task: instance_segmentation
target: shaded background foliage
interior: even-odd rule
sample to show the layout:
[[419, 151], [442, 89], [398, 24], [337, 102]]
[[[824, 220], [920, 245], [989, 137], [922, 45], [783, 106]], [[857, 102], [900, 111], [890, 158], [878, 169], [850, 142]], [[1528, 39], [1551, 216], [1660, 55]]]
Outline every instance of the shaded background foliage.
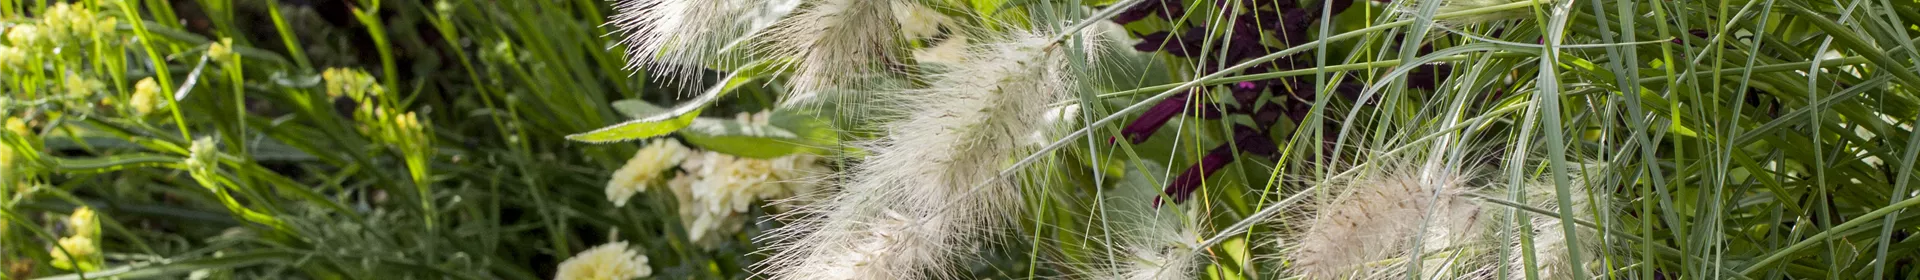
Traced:
[[[1916, 108], [1920, 49], [1913, 48], [1920, 7], [1910, 1], [1584, 1], [1524, 7], [1516, 20], [1368, 29], [1434, 12], [1416, 4], [1369, 1], [1146, 1], [1109, 20], [1124, 25], [1134, 51], [1114, 58], [1122, 67], [1079, 104], [1086, 117], [1101, 118], [1142, 101], [1156, 103], [1121, 122], [1090, 128], [1096, 140], [1073, 144], [1043, 167], [1059, 171], [1022, 179], [1029, 213], [1008, 236], [983, 247], [969, 278], [1061, 277], [1103, 251], [1100, 203], [1176, 203], [1202, 209], [1209, 230], [1259, 217], [1268, 204], [1311, 186], [1311, 179], [1363, 155], [1356, 150], [1417, 139], [1453, 105], [1491, 121], [1474, 134], [1495, 181], [1518, 183], [1568, 175], [1554, 166], [1582, 160], [1608, 166], [1603, 184], [1619, 210], [1587, 218], [1604, 224], [1609, 263], [1592, 272], [1614, 278], [1918, 278], [1913, 190]], [[6, 145], [38, 155], [8, 174], [31, 174], [6, 184], [3, 250], [7, 278], [61, 276], [47, 247], [66, 231], [60, 220], [83, 204], [101, 212], [108, 275], [155, 276], [358, 278], [548, 278], [557, 262], [587, 247], [620, 238], [645, 248], [658, 279], [740, 279], [759, 257], [753, 237], [782, 223], [756, 207], [745, 232], [710, 250], [689, 243], [669, 196], [646, 195], [625, 208], [612, 208], [601, 191], [607, 174], [633, 153], [637, 145], [573, 143], [565, 137], [646, 115], [619, 104], [684, 104], [699, 87], [662, 86], [624, 69], [627, 59], [602, 23], [612, 11], [604, 1], [72, 1], [120, 21], [93, 46], [66, 49], [35, 67], [7, 70], [5, 116], [20, 119], [30, 133], [7, 132]], [[361, 69], [390, 94], [396, 110], [417, 113], [429, 128], [428, 151], [393, 149], [355, 118], [369, 101], [330, 95], [323, 74], [330, 68]], [[1285, 263], [1263, 263], [1250, 256], [1273, 254], [1257, 236], [1285, 229], [1265, 223], [1209, 249], [1208, 278], [1271, 279]], [[268, 214], [267, 222], [244, 218], [194, 176], [186, 162], [192, 139], [210, 135], [230, 154], [217, 168], [244, 208]], [[755, 72], [706, 112], [707, 117], [773, 110], [784, 90], [779, 75]], [[165, 76], [168, 90], [194, 83], [169, 117], [119, 111], [141, 79]], [[1098, 1], [945, 1], [952, 5], [1046, 19], [1041, 7], [1096, 10], [1116, 3]], [[1155, 101], [1146, 97], [1219, 69], [1312, 42], [1326, 43]], [[58, 1], [0, 1], [8, 28], [30, 24]], [[103, 87], [78, 100], [54, 98], [69, 73], [101, 80]], [[240, 57], [237, 64], [208, 63], [211, 46], [225, 38]], [[793, 117], [857, 124], [829, 111], [788, 111]], [[1145, 191], [1166, 194], [1153, 202], [1116, 199], [1112, 192]], [[1582, 46], [1542, 53], [1550, 35]], [[867, 136], [846, 127], [820, 141]], [[1319, 40], [1367, 29], [1340, 42]], [[791, 153], [732, 147], [737, 152]], [[806, 151], [838, 156], [844, 150]]]

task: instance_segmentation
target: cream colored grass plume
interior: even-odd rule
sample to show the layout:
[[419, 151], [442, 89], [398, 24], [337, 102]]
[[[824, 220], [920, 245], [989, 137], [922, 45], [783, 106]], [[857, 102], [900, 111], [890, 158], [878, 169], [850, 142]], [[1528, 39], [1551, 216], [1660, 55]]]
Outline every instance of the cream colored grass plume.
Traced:
[[[1282, 275], [1297, 276], [1307, 279], [1378, 279], [1405, 278], [1414, 266], [1408, 260], [1418, 257], [1420, 276], [1424, 279], [1471, 279], [1484, 264], [1484, 223], [1480, 213], [1482, 209], [1470, 194], [1485, 188], [1486, 180], [1478, 179], [1475, 167], [1447, 162], [1464, 162], [1459, 157], [1434, 158], [1430, 156], [1372, 155], [1370, 162], [1353, 166], [1349, 175], [1313, 182], [1323, 187], [1289, 215], [1278, 216], [1274, 224], [1282, 228], [1276, 244], [1281, 247]], [[1360, 153], [1377, 153], [1364, 148]]]
[[898, 55], [903, 52], [899, 23], [894, 18], [895, 3], [908, 0], [810, 0], [802, 3], [793, 14], [763, 31], [764, 40], [754, 49], [762, 56], [791, 59], [782, 69], [790, 75], [788, 83], [792, 88], [785, 104], [813, 103], [815, 97], [823, 92], [852, 91], [857, 95], [893, 75], [892, 66], [898, 63]]
[[954, 275], [950, 269], [972, 248], [1020, 213], [1019, 193], [1013, 183], [999, 174], [1015, 159], [1028, 155], [1030, 148], [1021, 144], [1022, 138], [1051, 127], [1045, 120], [1049, 105], [1070, 96], [1071, 82], [1064, 53], [1052, 47], [1047, 35], [1015, 31], [985, 40], [967, 51], [964, 60], [948, 72], [930, 75], [926, 89], [887, 93], [906, 99], [898, 109], [902, 117], [887, 124], [887, 136], [867, 144], [870, 155], [852, 169], [838, 193], [825, 202], [806, 209], [807, 217], [773, 234], [772, 256], [759, 266], [761, 275], [774, 279], [944, 279]]
[[727, 45], [745, 35], [754, 23], [751, 17], [756, 8], [764, 7], [769, 0], [623, 0], [613, 5], [617, 13], [611, 16], [607, 24], [616, 27], [616, 34], [625, 35], [619, 42], [628, 47], [629, 70], [647, 70], [653, 76], [665, 79], [669, 83], [689, 86], [696, 88], [700, 86], [695, 79], [709, 66], [729, 67], [738, 66], [742, 57], [728, 53]]
[[[1568, 244], [1562, 218], [1557, 215], [1563, 206], [1558, 203], [1556, 185], [1550, 181], [1527, 183], [1516, 189], [1523, 193], [1516, 195], [1508, 191], [1487, 195], [1497, 199], [1524, 198], [1527, 205], [1552, 214], [1525, 212], [1527, 220], [1514, 222], [1513, 215], [1524, 211], [1511, 207], [1487, 202], [1488, 214], [1507, 223], [1498, 223], [1493, 235], [1503, 238], [1497, 245], [1506, 246], [1506, 259], [1491, 264], [1502, 266], [1487, 269], [1491, 274], [1494, 270], [1504, 272], [1508, 278], [1522, 279], [1527, 277], [1527, 268], [1534, 268], [1537, 279], [1577, 279], [1571, 272], [1573, 265], [1585, 266], [1590, 271], [1604, 263], [1601, 258], [1606, 249], [1598, 230], [1585, 226], [1577, 226], [1574, 233], [1581, 244]], [[1583, 164], [1565, 172], [1572, 179], [1568, 187], [1573, 204], [1569, 206], [1576, 219], [1606, 224], [1601, 215], [1611, 205], [1606, 199], [1593, 199], [1609, 197], [1603, 170], [1598, 164]], [[1570, 255], [1579, 255], [1582, 263], [1571, 263]], [[1522, 242], [1524, 238], [1530, 238], [1530, 242]], [[1524, 230], [1529, 236], [1519, 235]]]
[[1068, 279], [1174, 280], [1193, 279], [1208, 262], [1199, 245], [1207, 208], [1193, 204], [1174, 204], [1157, 207], [1141, 202], [1150, 201], [1161, 194], [1161, 185], [1150, 182], [1164, 182], [1165, 169], [1150, 162], [1134, 172], [1126, 172], [1127, 180], [1118, 181], [1103, 199], [1105, 204], [1098, 207], [1105, 232], [1100, 236], [1087, 236], [1095, 245], [1087, 251], [1100, 253], [1102, 257], [1090, 262], [1073, 264], [1076, 274]]

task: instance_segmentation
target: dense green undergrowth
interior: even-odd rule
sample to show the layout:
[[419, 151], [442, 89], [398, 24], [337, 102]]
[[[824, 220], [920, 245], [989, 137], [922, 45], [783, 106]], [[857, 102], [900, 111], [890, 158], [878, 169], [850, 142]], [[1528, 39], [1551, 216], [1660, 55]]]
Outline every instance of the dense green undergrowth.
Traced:
[[[1920, 207], [1912, 179], [1920, 161], [1920, 3], [1902, 1], [1381, 1], [1181, 0], [892, 0], [887, 33], [900, 43], [872, 47], [893, 53], [872, 65], [888, 74], [836, 88], [819, 85], [806, 59], [767, 49], [752, 37], [712, 45], [716, 55], [738, 55], [726, 63], [701, 64], [690, 74], [638, 63], [677, 52], [622, 52], [634, 44], [622, 13], [640, 13], [607, 0], [473, 1], [0, 0], [0, 278], [546, 279], [594, 269], [564, 264], [577, 255], [636, 260], [652, 279], [795, 277], [781, 272], [795, 225], [814, 225], [874, 173], [871, 160], [914, 147], [901, 145], [920, 107], [969, 88], [937, 88], [954, 84], [946, 73], [999, 73], [981, 69], [980, 53], [953, 52], [1029, 33], [1041, 48], [1007, 50], [1057, 55], [1073, 80], [1045, 112], [993, 112], [1048, 117], [1037, 129], [945, 150], [980, 152], [1005, 144], [1012, 157], [980, 159], [990, 171], [977, 189], [999, 187], [1002, 212], [960, 246], [942, 249], [968, 257], [962, 262], [900, 273], [941, 271], [954, 278], [1124, 279], [1455, 278], [1455, 279], [1920, 279]], [[1402, 200], [1422, 206], [1470, 204], [1472, 230], [1484, 238], [1427, 244], [1430, 214], [1392, 225], [1394, 248], [1359, 243], [1338, 250], [1406, 251], [1406, 254], [1356, 257], [1336, 278], [1309, 269], [1327, 223], [1391, 215], [1397, 208], [1363, 202], [1373, 187], [1445, 183], [1432, 196]], [[771, 4], [742, 21], [752, 31], [780, 30], [795, 10], [838, 0], [741, 1]], [[1150, 266], [1167, 274], [1135, 275], [1124, 270]], [[1015, 68], [1054, 60], [983, 65]]]

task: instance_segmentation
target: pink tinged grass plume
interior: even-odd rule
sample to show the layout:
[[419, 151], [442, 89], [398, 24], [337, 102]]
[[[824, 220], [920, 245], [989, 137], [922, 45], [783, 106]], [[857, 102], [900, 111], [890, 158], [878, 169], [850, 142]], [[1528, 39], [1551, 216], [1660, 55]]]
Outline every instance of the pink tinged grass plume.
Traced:
[[902, 118], [888, 123], [888, 136], [869, 144], [872, 155], [853, 169], [840, 191], [827, 201], [808, 210], [809, 216], [775, 234], [774, 256], [761, 265], [761, 273], [773, 279], [950, 279], [949, 268], [980, 240], [1017, 213], [1019, 199], [1015, 187], [998, 173], [1015, 159], [1027, 155], [1029, 147], [1021, 144], [1032, 132], [1052, 128], [1045, 120], [1050, 104], [1070, 95], [1063, 53], [1051, 48], [1046, 36], [1022, 32], [969, 50], [965, 61], [949, 72], [933, 75], [926, 89], [892, 93], [904, 97]]

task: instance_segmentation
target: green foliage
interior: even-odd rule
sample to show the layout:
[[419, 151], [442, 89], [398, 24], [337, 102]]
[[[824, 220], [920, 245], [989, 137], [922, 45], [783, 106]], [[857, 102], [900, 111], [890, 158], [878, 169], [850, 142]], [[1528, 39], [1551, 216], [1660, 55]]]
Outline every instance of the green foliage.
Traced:
[[[1280, 36], [1265, 34], [1266, 47], [1244, 65], [1127, 50], [1142, 34], [1239, 23], [1212, 1], [1187, 0], [1187, 13], [1125, 25], [1128, 41], [1086, 46], [1085, 32], [1061, 36], [1062, 50], [1109, 49], [1098, 61], [1084, 61], [1082, 95], [1060, 105], [1063, 132], [1029, 144], [1041, 153], [1005, 160], [1022, 196], [1006, 235], [973, 249], [983, 257], [966, 268], [968, 279], [1088, 277], [1083, 265], [1113, 262], [1114, 239], [1128, 235], [1142, 213], [1169, 213], [1201, 228], [1197, 241], [1206, 279], [1277, 279], [1288, 275], [1282, 244], [1306, 199], [1341, 190], [1326, 183], [1387, 157], [1435, 154], [1463, 155], [1448, 167], [1474, 171], [1476, 187], [1519, 191], [1522, 184], [1551, 184], [1556, 204], [1591, 198], [1606, 209], [1590, 215], [1533, 207], [1532, 196], [1480, 197], [1522, 227], [1529, 216], [1567, 220], [1566, 229], [1588, 229], [1605, 252], [1574, 273], [1612, 279], [1920, 279], [1920, 198], [1915, 198], [1920, 78], [1920, 5], [1907, 1], [1354, 1], [1352, 9], [1317, 22], [1304, 43], [1276, 47]], [[882, 137], [886, 98], [783, 107], [786, 76], [775, 57], [701, 74], [711, 85], [656, 83], [632, 70], [604, 21], [614, 11], [606, 1], [18, 1], [0, 0], [0, 111], [7, 123], [0, 140], [0, 279], [183, 278], [371, 278], [550, 279], [561, 261], [595, 245], [623, 239], [648, 256], [656, 279], [745, 279], [762, 256], [757, 238], [784, 225], [780, 210], [757, 202], [734, 224], [744, 228], [711, 244], [693, 242], [681, 199], [659, 187], [617, 208], [607, 202], [608, 179], [645, 141], [672, 137], [704, 151], [755, 159], [822, 155], [836, 171], [859, 160], [861, 142]], [[1149, 203], [1184, 170], [1218, 147], [1238, 145], [1236, 127], [1261, 124], [1246, 115], [1213, 119], [1183, 114], [1135, 145], [1120, 131], [1159, 101], [1194, 92], [1190, 107], [1235, 105], [1234, 85], [1280, 79], [1296, 81], [1257, 101], [1300, 105], [1299, 118], [1266, 125], [1277, 156], [1242, 155], [1203, 180], [1193, 200], [1157, 210]], [[921, 1], [981, 32], [1011, 29], [1061, 30], [1109, 20], [1133, 1]], [[65, 218], [83, 207], [97, 210], [100, 229], [90, 256]], [[1442, 259], [1455, 253], [1518, 254], [1502, 246], [1421, 251], [1415, 258]], [[1450, 64], [1430, 90], [1414, 87], [1417, 65]], [[1250, 71], [1282, 58], [1309, 63], [1290, 69]], [[925, 85], [911, 77], [874, 82], [908, 88]], [[1220, 45], [1208, 45], [1194, 57], [1220, 56]], [[1483, 7], [1440, 7], [1454, 3], [1494, 3]], [[910, 73], [941, 71], [940, 67], [907, 67]], [[1337, 92], [1344, 83], [1364, 90]]]

